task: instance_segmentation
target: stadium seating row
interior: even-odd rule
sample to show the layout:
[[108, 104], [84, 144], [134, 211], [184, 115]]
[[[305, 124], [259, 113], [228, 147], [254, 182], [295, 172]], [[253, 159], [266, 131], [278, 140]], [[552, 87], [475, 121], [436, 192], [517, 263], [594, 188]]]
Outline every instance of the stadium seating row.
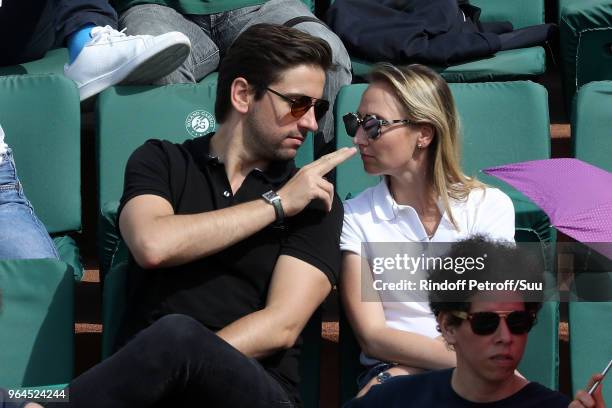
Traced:
[[[435, 67], [448, 82], [469, 82], [520, 79], [532, 77], [543, 74], [546, 69], [546, 55], [543, 47], [533, 47], [525, 49], [502, 51], [491, 57], [452, 65], [448, 67]], [[482, 21], [510, 21], [517, 28], [544, 23], [544, 0], [517, 0], [510, 3], [505, 0], [472, 0], [471, 3], [484, 9], [481, 15]], [[20, 64], [16, 66], [0, 68], [0, 75], [46, 73], [62, 73], [64, 64], [67, 60], [67, 53], [65, 49], [51, 50], [42, 60]], [[361, 78], [368, 73], [374, 63], [352, 58], [354, 75]], [[314, 11], [314, 0], [303, 0]]]

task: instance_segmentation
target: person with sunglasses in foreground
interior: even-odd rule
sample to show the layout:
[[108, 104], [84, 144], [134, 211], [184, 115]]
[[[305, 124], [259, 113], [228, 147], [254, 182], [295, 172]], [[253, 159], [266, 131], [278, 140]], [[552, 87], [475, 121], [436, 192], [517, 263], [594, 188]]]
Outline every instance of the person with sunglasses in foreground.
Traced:
[[[446, 346], [454, 350], [457, 363], [455, 368], [431, 371], [422, 374], [398, 376], [389, 379], [383, 384], [373, 386], [368, 393], [349, 402], [344, 408], [386, 407], [501, 408], [566, 408], [605, 408], [600, 385], [592, 396], [582, 390], [577, 393], [575, 400], [571, 404], [567, 396], [521, 377], [516, 371], [524, 352], [529, 332], [536, 322], [542, 293], [513, 291], [487, 291], [469, 290], [466, 286], [465, 290], [450, 291], [432, 290], [428, 295], [430, 305], [437, 322], [437, 328], [442, 335]], [[525, 249], [508, 243], [495, 242], [484, 236], [475, 236], [469, 239], [455, 243], [445, 257], [455, 258], [477, 258], [487, 254], [483, 269], [474, 269], [469, 272], [469, 278], [482, 282], [503, 282], [507, 279], [525, 279], [529, 282], [542, 282], [542, 263]], [[429, 280], [438, 283], [446, 282], [453, 283], [467, 277], [452, 270], [440, 269], [429, 270]], [[587, 389], [602, 377], [596, 373], [591, 379]]]
[[366, 368], [358, 381], [361, 396], [374, 384], [380, 383], [394, 375], [418, 373], [427, 370], [449, 368], [455, 365], [455, 353], [446, 348], [437, 330], [434, 318], [426, 302], [363, 302], [361, 297], [362, 279], [362, 258], [370, 260], [379, 256], [371, 243], [388, 242], [454, 242], [474, 234], [483, 233], [497, 239], [514, 241], [514, 209], [510, 198], [498, 189], [487, 187], [476, 179], [465, 176], [460, 166], [459, 143], [459, 118], [450, 89], [442, 77], [423, 65], [414, 65], [398, 68], [388, 63], [376, 66], [370, 76], [370, 83], [363, 95], [357, 112], [343, 116], [346, 131], [359, 149], [366, 173], [382, 176], [380, 183], [345, 202], [345, 213], [341, 244], [343, 259], [340, 291], [347, 316], [362, 350], [360, 361]]

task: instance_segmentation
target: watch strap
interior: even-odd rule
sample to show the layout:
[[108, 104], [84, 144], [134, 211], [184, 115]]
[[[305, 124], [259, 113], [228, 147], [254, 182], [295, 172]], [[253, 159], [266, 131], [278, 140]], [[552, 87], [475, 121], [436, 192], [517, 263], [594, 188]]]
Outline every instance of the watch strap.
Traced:
[[280, 197], [275, 191], [271, 190], [262, 195], [263, 199], [274, 207], [276, 218], [275, 224], [279, 225], [283, 223], [285, 216]]

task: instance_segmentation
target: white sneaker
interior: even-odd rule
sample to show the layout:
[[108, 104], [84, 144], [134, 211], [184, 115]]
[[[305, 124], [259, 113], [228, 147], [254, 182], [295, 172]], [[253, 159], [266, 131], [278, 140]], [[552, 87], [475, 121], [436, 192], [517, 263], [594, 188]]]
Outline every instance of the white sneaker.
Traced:
[[77, 83], [82, 101], [115, 84], [147, 84], [172, 72], [181, 65], [190, 53], [191, 45], [189, 39], [183, 34], [179, 32], [171, 32], [157, 36], [145, 35], [129, 36], [110, 27], [94, 27], [91, 32], [92, 40], [86, 44], [72, 64], [65, 64], [64, 69], [65, 75]]

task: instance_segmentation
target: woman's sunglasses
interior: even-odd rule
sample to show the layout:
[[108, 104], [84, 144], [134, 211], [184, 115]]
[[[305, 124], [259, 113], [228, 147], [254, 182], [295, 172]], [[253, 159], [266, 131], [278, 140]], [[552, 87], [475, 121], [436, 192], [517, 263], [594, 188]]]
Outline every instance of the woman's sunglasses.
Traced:
[[382, 126], [387, 126], [393, 124], [400, 123], [407, 124], [412, 122], [408, 119], [392, 120], [389, 121], [377, 118], [375, 115], [366, 115], [362, 118], [356, 113], [351, 112], [343, 116], [344, 123], [347, 134], [351, 137], [355, 137], [359, 127], [361, 126], [365, 132], [368, 138], [374, 140], [381, 136], [381, 130]]
[[470, 313], [458, 311], [453, 311], [451, 314], [463, 320], [468, 320], [474, 334], [481, 335], [489, 335], [494, 333], [497, 329], [503, 317], [506, 321], [507, 327], [512, 334], [519, 335], [528, 333], [536, 321], [536, 314], [528, 311], [510, 311], [482, 312]]
[[327, 100], [319, 99], [304, 95], [292, 96], [288, 96], [280, 93], [270, 88], [266, 88], [267, 90], [280, 97], [290, 104], [291, 114], [297, 120], [306, 114], [310, 108], [314, 106], [314, 113], [317, 121], [321, 119], [329, 109], [329, 103]]

